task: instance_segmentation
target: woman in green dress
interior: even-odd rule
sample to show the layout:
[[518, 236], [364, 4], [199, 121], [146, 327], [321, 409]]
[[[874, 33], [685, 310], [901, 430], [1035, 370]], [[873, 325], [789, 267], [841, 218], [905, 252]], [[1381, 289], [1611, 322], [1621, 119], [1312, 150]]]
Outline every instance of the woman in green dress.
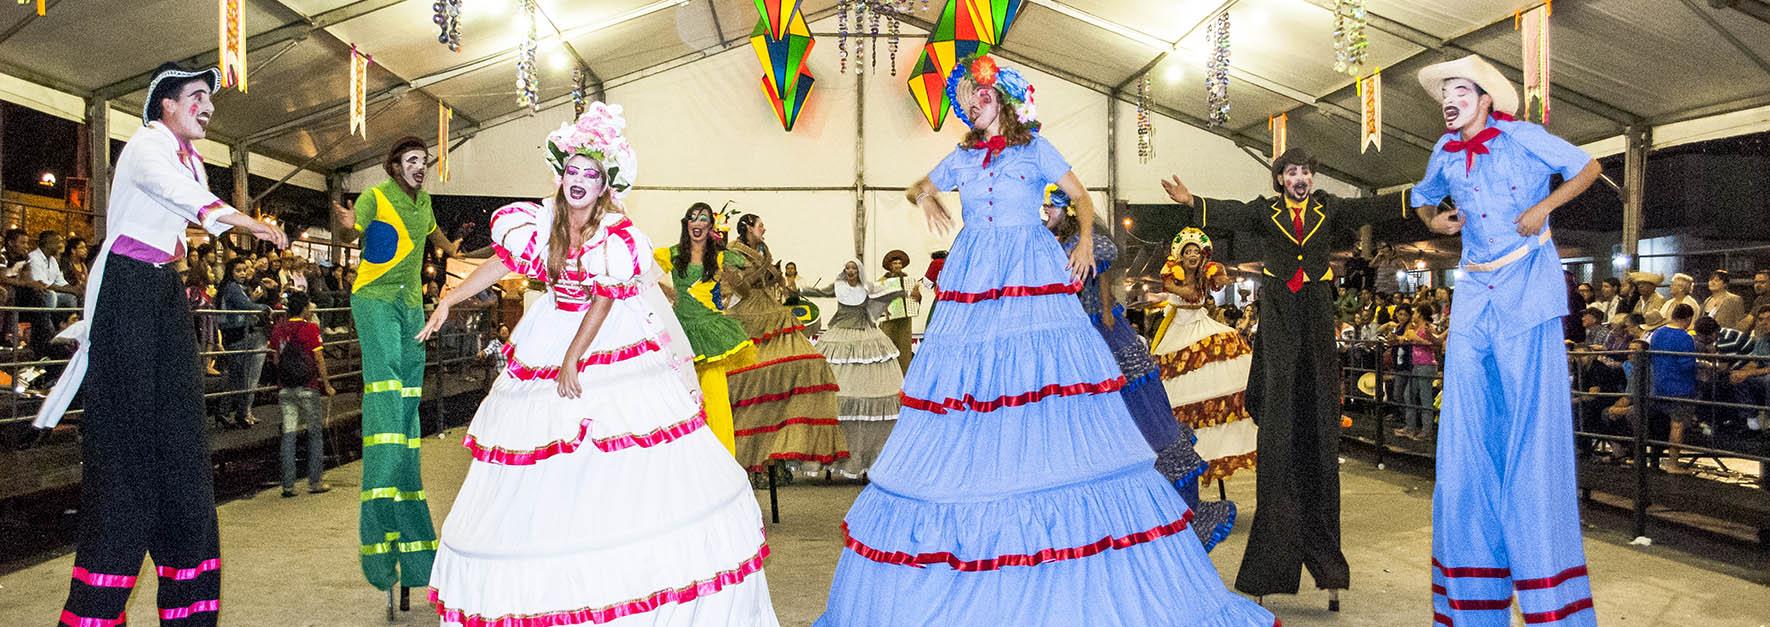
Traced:
[[657, 249], [654, 254], [660, 268], [670, 276], [669, 286], [674, 311], [692, 345], [696, 370], [703, 396], [708, 425], [727, 449], [735, 455], [732, 413], [727, 382], [727, 370], [747, 364], [755, 354], [748, 333], [734, 319], [724, 316], [721, 296], [716, 280], [724, 265], [725, 247], [722, 237], [715, 229], [712, 207], [704, 203], [694, 203], [681, 220], [680, 240], [678, 245]]

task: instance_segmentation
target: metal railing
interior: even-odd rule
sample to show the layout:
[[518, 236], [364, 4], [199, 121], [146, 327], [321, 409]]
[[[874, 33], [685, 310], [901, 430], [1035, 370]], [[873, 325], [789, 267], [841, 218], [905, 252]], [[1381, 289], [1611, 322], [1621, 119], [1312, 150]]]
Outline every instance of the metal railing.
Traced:
[[[1728, 385], [1726, 368], [1711, 368], [1714, 378], [1705, 389], [1699, 381], [1697, 397], [1673, 397], [1652, 393], [1653, 357], [1685, 357], [1707, 362], [1741, 364], [1765, 361], [1763, 357], [1736, 354], [1692, 353], [1634, 349], [1630, 350], [1569, 350], [1569, 355], [1577, 450], [1582, 459], [1592, 458], [1595, 443], [1605, 442], [1617, 448], [1627, 448], [1633, 487], [1630, 506], [1634, 536], [1645, 537], [1654, 499], [1650, 479], [1673, 450], [1682, 458], [1713, 459], [1722, 470], [1728, 470], [1723, 460], [1734, 459], [1757, 463], [1759, 467], [1755, 477], [1745, 472], [1730, 471], [1736, 476], [1756, 483], [1760, 490], [1770, 491], [1770, 424], [1760, 424], [1762, 430], [1734, 442], [1742, 446], [1721, 446], [1714, 437], [1705, 445], [1694, 444], [1692, 436], [1702, 434], [1692, 419], [1684, 431], [1684, 443], [1654, 437], [1654, 418], [1676, 408], [1738, 411], [1763, 417], [1770, 406], [1714, 399]], [[1369, 441], [1350, 433], [1342, 435], [1372, 445], [1380, 468], [1392, 454], [1435, 458], [1435, 439], [1423, 450], [1390, 444], [1390, 430], [1399, 413], [1411, 410], [1430, 412], [1429, 419], [1435, 421], [1439, 408], [1395, 401], [1391, 396], [1391, 384], [1400, 381], [1427, 379], [1423, 384], [1442, 388], [1443, 373], [1428, 378], [1394, 370], [1382, 352], [1406, 345], [1376, 340], [1339, 340], [1342, 368], [1341, 399], [1350, 415], [1360, 415], [1375, 425], [1374, 433]], [[1585, 380], [1588, 370], [1580, 360], [1605, 359], [1632, 370], [1621, 390], [1590, 392]], [[1628, 399], [1627, 433], [1604, 432], [1587, 423], [1588, 410], [1581, 404]], [[1368, 396], [1357, 389], [1356, 381], [1366, 373], [1373, 374], [1377, 384]], [[1374, 357], [1369, 365], [1350, 363], [1349, 357], [1363, 350]], [[1586, 476], [1581, 478], [1581, 486], [1587, 486]], [[1760, 526], [1760, 542], [1766, 531]]]

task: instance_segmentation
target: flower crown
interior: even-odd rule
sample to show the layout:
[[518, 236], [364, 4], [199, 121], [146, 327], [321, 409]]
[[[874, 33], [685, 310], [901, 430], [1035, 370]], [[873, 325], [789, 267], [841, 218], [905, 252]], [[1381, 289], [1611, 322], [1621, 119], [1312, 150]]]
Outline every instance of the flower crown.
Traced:
[[1001, 90], [1006, 96], [1007, 102], [1002, 103], [1012, 109], [1018, 121], [1035, 132], [1039, 129], [1034, 94], [1035, 90], [1022, 74], [1012, 68], [1000, 68], [993, 57], [980, 53], [959, 60], [949, 75], [946, 86], [946, 95], [955, 116], [969, 127], [973, 123], [964, 112], [958, 97], [959, 84], [968, 77], [979, 87], [993, 87]]
[[637, 158], [623, 131], [626, 125], [621, 106], [594, 101], [574, 123], [567, 123], [548, 136], [546, 144], [548, 164], [554, 169], [556, 185], [564, 173], [566, 164], [573, 156], [582, 155], [597, 161], [603, 168], [607, 185], [617, 200], [623, 198], [630, 191], [637, 173]]
[[1193, 227], [1184, 228], [1173, 238], [1170, 250], [1170, 256], [1176, 259], [1180, 257], [1186, 245], [1197, 245], [1201, 248], [1201, 252], [1207, 259], [1212, 255], [1213, 247], [1211, 238], [1201, 230]]

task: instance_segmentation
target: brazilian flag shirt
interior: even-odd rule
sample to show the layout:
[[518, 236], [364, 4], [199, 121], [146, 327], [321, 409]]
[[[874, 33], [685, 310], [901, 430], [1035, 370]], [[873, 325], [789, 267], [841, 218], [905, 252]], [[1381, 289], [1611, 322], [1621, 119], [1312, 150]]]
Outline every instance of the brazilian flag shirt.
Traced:
[[416, 199], [411, 198], [394, 180], [388, 179], [359, 194], [355, 206], [356, 214], [355, 227], [360, 234], [361, 250], [356, 279], [352, 287], [352, 296], [399, 303], [413, 307], [421, 306], [421, 275], [426, 239], [436, 228], [430, 195], [419, 189]]

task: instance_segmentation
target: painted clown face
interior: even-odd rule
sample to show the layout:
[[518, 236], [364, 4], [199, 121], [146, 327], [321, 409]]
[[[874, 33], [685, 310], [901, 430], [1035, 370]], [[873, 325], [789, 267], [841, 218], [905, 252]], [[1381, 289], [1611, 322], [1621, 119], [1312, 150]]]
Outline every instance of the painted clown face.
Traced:
[[713, 216], [711, 210], [703, 209], [697, 209], [689, 214], [685, 219], [685, 225], [690, 241], [696, 243], [705, 242], [711, 235], [713, 228]]
[[1452, 78], [1444, 81], [1441, 86], [1441, 98], [1446, 129], [1459, 130], [1466, 128], [1485, 115], [1482, 111], [1483, 102], [1490, 109], [1492, 105], [1491, 97], [1485, 95], [1473, 81], [1461, 78]]
[[599, 163], [585, 155], [576, 155], [567, 161], [561, 180], [561, 190], [568, 206], [575, 210], [585, 209], [593, 205], [603, 194], [605, 189], [603, 172]]
[[202, 80], [189, 80], [174, 97], [161, 100], [162, 112], [160, 121], [177, 136], [187, 141], [194, 141], [206, 137], [206, 128], [210, 122], [214, 109], [208, 84]]
[[959, 105], [966, 113], [966, 117], [971, 119], [973, 129], [989, 129], [997, 123], [1002, 107], [1002, 100], [1000, 92], [992, 86], [988, 87], [980, 86], [969, 78], [961, 82], [956, 92], [960, 100]]
[[423, 150], [409, 150], [399, 154], [396, 166], [396, 170], [404, 183], [413, 190], [421, 189], [425, 181], [428, 162], [428, 153]]
[[1278, 182], [1284, 191], [1287, 198], [1296, 201], [1301, 201], [1307, 198], [1314, 189], [1313, 182], [1313, 171], [1308, 165], [1288, 164], [1278, 176]]

